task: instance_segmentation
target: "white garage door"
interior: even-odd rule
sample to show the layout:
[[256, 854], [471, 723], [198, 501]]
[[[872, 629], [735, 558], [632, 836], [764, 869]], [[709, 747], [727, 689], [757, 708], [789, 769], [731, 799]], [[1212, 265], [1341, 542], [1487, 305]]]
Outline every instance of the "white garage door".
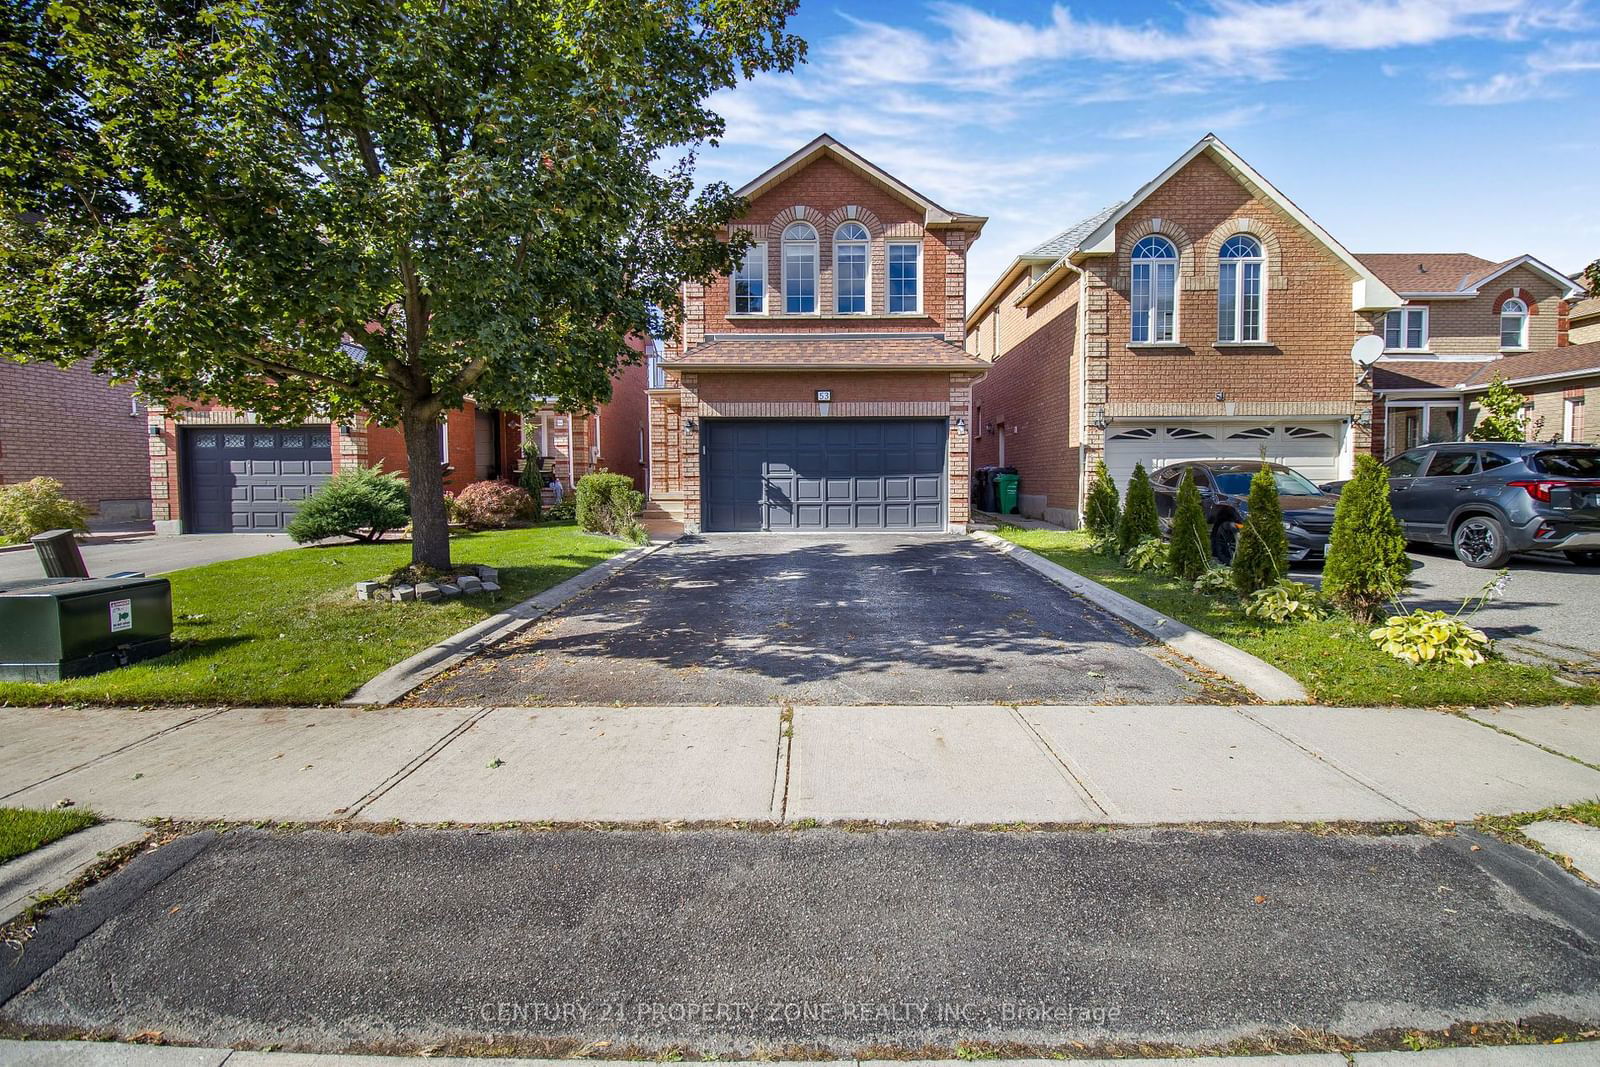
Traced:
[[1334, 420], [1258, 423], [1236, 420], [1228, 422], [1187, 421], [1179, 423], [1115, 423], [1106, 430], [1105, 462], [1118, 485], [1124, 489], [1136, 463], [1143, 463], [1148, 471], [1177, 461], [1216, 459], [1248, 460], [1262, 458], [1293, 468], [1318, 483], [1339, 478], [1345, 428], [1342, 422]]

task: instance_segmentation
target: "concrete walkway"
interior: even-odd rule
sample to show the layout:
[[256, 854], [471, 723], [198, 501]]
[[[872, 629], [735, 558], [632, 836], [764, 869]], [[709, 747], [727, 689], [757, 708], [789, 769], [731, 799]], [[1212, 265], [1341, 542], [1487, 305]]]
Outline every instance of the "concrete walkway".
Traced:
[[1454, 715], [1419, 709], [1361, 709], [1291, 706], [857, 707], [622, 708], [0, 709], [0, 804], [47, 807], [66, 799], [112, 818], [578, 822], [875, 820], [882, 821], [1104, 823], [1457, 820], [1600, 798], [1600, 708], [1533, 708]]

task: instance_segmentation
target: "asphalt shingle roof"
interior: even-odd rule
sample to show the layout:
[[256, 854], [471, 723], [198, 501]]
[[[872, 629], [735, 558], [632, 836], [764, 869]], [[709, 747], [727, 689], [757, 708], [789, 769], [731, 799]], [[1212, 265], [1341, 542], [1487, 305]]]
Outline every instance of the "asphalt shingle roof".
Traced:
[[1509, 356], [1482, 364], [1474, 375], [1464, 381], [1469, 387], [1489, 384], [1497, 374], [1506, 381], [1589, 370], [1600, 376], [1600, 341], [1586, 343]]
[[1032, 249], [1026, 255], [1031, 256], [1046, 256], [1057, 258], [1070, 254], [1080, 248], [1081, 242], [1108, 220], [1122, 205], [1125, 201], [1118, 201], [1094, 215], [1088, 217]]
[[1470, 281], [1488, 275], [1503, 265], [1468, 253], [1451, 252], [1447, 253], [1358, 253], [1357, 258], [1385, 284], [1397, 292], [1452, 292], [1469, 287]]

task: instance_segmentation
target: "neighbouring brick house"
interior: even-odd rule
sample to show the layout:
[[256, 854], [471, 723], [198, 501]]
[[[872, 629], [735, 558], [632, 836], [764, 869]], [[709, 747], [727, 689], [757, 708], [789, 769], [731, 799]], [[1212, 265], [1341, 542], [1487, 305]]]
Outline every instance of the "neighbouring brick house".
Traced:
[[1569, 343], [1576, 345], [1600, 340], [1600, 296], [1583, 298], [1572, 307], [1569, 316]]
[[958, 529], [968, 522], [970, 385], [986, 366], [963, 351], [966, 254], [987, 220], [945, 209], [824, 134], [738, 190], [750, 208], [729, 232], [748, 231], [757, 242], [736, 276], [684, 287], [685, 324], [678, 347], [664, 358], [650, 395], [651, 517], [676, 521], [691, 531], [837, 529]]
[[1140, 462], [1148, 469], [1185, 458], [1268, 456], [1321, 480], [1348, 475], [1357, 451], [1368, 448], [1371, 394], [1351, 360], [1352, 344], [1403, 302], [1380, 278], [1215, 136], [1207, 135], [1129, 199], [1082, 221], [1018, 257], [973, 307], [967, 318], [969, 352], [992, 366], [974, 388], [973, 463], [1019, 468], [1024, 512], [1075, 526], [1093, 466], [1102, 457], [1120, 485]]
[[1374, 404], [1372, 416], [1374, 453], [1388, 457], [1425, 442], [1460, 439], [1476, 418], [1471, 397], [1485, 389], [1496, 374], [1515, 382], [1537, 407], [1526, 423], [1534, 438], [1548, 438], [1573, 419], [1564, 409], [1583, 402], [1563, 393], [1581, 385], [1583, 359], [1590, 358], [1592, 376], [1600, 380], [1600, 363], [1571, 348], [1571, 304], [1581, 293], [1571, 279], [1528, 254], [1497, 262], [1464, 253], [1364, 253], [1359, 256], [1405, 301], [1403, 306], [1387, 312], [1380, 323], [1385, 350], [1373, 368]]
[[[225, 407], [152, 405], [140, 435], [148, 444], [149, 504], [159, 533], [274, 532], [284, 529], [302, 500], [337, 470], [381, 464], [386, 471], [405, 473], [408, 468], [402, 431], [359, 418], [341, 424], [319, 419], [295, 426], [262, 425], [252, 413]], [[440, 428], [447, 492], [457, 492], [474, 482], [493, 479], [518, 480], [524, 435], [534, 435], [542, 455], [554, 461], [555, 476], [568, 491], [585, 474], [602, 468], [629, 475], [643, 488], [647, 439], [645, 390], [649, 373], [642, 361], [625, 367], [612, 381], [613, 398], [593, 413], [575, 414], [547, 405], [526, 414], [478, 408], [472, 401], [448, 413]], [[632, 345], [642, 353], [645, 343]]]
[[84, 362], [65, 369], [40, 363], [20, 364], [0, 361], [0, 484], [14, 483], [45, 475], [61, 482], [67, 495], [87, 506], [101, 524], [147, 522], [151, 517], [145, 413], [131, 385], [114, 385]]

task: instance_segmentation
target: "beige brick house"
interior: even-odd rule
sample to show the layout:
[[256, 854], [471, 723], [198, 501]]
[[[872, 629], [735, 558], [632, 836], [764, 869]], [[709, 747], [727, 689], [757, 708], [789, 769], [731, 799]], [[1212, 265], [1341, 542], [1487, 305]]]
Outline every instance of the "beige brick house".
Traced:
[[690, 531], [960, 528], [968, 521], [968, 436], [971, 382], [987, 366], [963, 351], [966, 254], [987, 220], [944, 208], [824, 134], [737, 190], [749, 203], [748, 212], [729, 230], [749, 232], [757, 243], [736, 275], [682, 290], [686, 323], [679, 344], [660, 361], [650, 394], [651, 519], [677, 522]]
[[1128, 199], [1084, 220], [1016, 258], [967, 315], [969, 353], [990, 366], [974, 389], [974, 464], [1016, 466], [1021, 474], [1024, 512], [1075, 525], [1092, 466], [1102, 457], [1120, 483], [1139, 462], [1150, 468], [1184, 458], [1269, 456], [1322, 480], [1348, 475], [1357, 449], [1368, 448], [1371, 393], [1351, 359], [1351, 346], [1403, 301], [1384, 281], [1215, 136], [1209, 134]]

